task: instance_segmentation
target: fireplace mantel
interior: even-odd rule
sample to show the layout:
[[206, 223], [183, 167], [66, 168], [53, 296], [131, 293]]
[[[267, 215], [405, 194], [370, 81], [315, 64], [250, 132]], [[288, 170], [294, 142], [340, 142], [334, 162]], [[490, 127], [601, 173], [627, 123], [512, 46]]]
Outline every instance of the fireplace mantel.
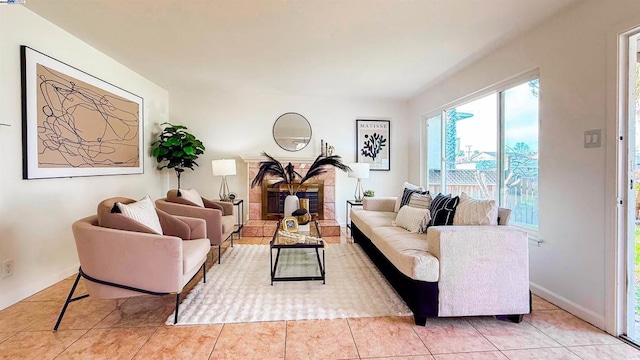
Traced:
[[[310, 164], [314, 162], [316, 158], [306, 157], [284, 156], [273, 156], [274, 158], [282, 163], [286, 163], [290, 162], [295, 163], [308, 163]], [[261, 155], [244, 155], [239, 157], [246, 163], [250, 163], [261, 162], [267, 159], [267, 158]]]

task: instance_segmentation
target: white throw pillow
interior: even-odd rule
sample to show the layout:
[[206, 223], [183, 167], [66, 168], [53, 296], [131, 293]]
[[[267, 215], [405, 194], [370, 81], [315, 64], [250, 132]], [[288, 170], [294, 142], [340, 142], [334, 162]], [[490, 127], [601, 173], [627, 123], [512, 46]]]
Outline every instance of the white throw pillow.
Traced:
[[426, 191], [420, 186], [416, 185], [406, 182], [405, 181], [397, 196], [395, 205], [394, 212], [398, 212], [401, 206], [401, 204], [405, 189], [414, 190], [422, 192]]
[[408, 205], [404, 205], [399, 211], [394, 222], [394, 226], [398, 226], [403, 228], [413, 233], [425, 233], [430, 220], [430, 213], [429, 209], [415, 208]]
[[408, 205], [412, 207], [417, 208], [430, 209], [432, 198], [430, 194], [428, 192], [427, 194], [413, 193], [409, 201]]
[[497, 225], [498, 207], [495, 200], [481, 200], [473, 199], [463, 192], [460, 196], [460, 201], [454, 214], [453, 225]]
[[204, 208], [205, 206], [201, 196], [200, 195], [195, 189], [192, 188], [187, 190], [183, 189], [179, 189], [179, 191], [181, 195], [184, 199], [189, 201], [199, 206]]
[[132, 219], [162, 235], [163, 233], [159, 218], [151, 198], [147, 195], [142, 199], [136, 202], [128, 204], [124, 204], [116, 201], [116, 205], [124, 216]]

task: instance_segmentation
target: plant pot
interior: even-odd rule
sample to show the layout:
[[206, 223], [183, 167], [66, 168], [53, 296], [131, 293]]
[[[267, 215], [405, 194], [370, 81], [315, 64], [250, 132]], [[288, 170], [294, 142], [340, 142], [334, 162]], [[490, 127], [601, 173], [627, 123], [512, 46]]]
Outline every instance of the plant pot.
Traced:
[[299, 198], [295, 195], [287, 195], [284, 202], [284, 215], [285, 217], [290, 216], [292, 216], [292, 213], [299, 208]]

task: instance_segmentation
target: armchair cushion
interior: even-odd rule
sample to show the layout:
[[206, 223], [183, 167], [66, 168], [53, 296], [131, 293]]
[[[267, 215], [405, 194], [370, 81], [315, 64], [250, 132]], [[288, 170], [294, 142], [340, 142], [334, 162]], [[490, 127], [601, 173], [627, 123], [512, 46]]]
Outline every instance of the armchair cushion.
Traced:
[[163, 234], [159, 218], [157, 214], [153, 203], [148, 195], [139, 201], [126, 203], [116, 202], [116, 206], [124, 216], [128, 217], [153, 230], [158, 234]]
[[187, 190], [183, 189], [179, 190], [180, 192], [180, 196], [186, 200], [189, 201], [195, 205], [202, 207], [205, 207], [202, 197], [200, 195], [195, 189], [192, 188]]
[[[166, 200], [169, 202], [182, 204], [187, 205], [203, 207], [191, 201], [183, 196], [178, 196], [178, 190], [176, 189], [172, 189], [167, 192], [167, 195]], [[185, 191], [184, 190], [180, 190], [181, 194]]]
[[128, 217], [121, 213], [117, 212], [112, 212], [113, 209], [118, 209], [116, 202], [127, 204], [135, 202], [135, 200], [122, 197], [115, 197], [113, 198], [107, 199], [100, 202], [97, 208], [97, 219], [99, 226], [114, 229], [153, 234], [158, 234], [155, 230]]

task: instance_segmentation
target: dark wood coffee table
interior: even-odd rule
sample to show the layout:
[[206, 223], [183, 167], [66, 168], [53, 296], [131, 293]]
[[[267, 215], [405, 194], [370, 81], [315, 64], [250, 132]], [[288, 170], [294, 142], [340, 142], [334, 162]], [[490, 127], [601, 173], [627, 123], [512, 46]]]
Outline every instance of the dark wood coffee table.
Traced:
[[[281, 222], [279, 221], [276, 230], [270, 243], [270, 256], [271, 286], [276, 281], [305, 281], [322, 280], [324, 285], [326, 283], [325, 274], [325, 256], [324, 254], [325, 246], [316, 220], [309, 223], [309, 230], [300, 230], [296, 233], [289, 233], [281, 231]], [[276, 272], [281, 253], [282, 251], [284, 256], [288, 255], [285, 253], [293, 249], [314, 249], [316, 256], [320, 272], [320, 276], [276, 276]], [[274, 263], [273, 253], [274, 249], [277, 251]], [[322, 260], [320, 256], [320, 250], [322, 250]]]

